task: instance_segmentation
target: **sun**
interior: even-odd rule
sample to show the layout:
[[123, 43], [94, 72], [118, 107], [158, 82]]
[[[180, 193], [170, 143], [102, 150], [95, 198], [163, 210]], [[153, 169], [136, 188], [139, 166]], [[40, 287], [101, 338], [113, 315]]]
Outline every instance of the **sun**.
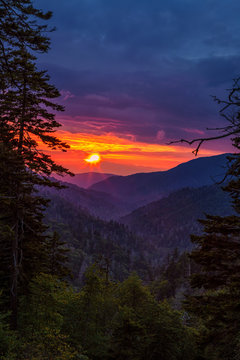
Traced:
[[85, 159], [84, 159], [85, 161], [91, 164], [96, 164], [100, 162], [101, 160], [101, 158], [99, 154], [95, 153], [90, 155]]

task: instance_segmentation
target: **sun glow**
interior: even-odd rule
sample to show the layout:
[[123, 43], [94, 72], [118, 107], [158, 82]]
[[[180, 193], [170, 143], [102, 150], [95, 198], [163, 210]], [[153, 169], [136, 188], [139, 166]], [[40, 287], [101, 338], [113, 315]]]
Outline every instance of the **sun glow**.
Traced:
[[[193, 159], [194, 157], [190, 150], [189, 146], [179, 145], [170, 145], [133, 141], [128, 138], [123, 138], [111, 133], [100, 135], [76, 132], [73, 133], [65, 130], [58, 130], [56, 134], [62, 141], [70, 144], [70, 148], [65, 154], [61, 151], [50, 151], [46, 144], [40, 143], [40, 149], [50, 155], [56, 162], [61, 164], [75, 173], [88, 172], [91, 170], [108, 173], [112, 173], [122, 175], [127, 175], [138, 172], [149, 172], [167, 170], [179, 164]], [[203, 148], [199, 156], [211, 156], [223, 153], [217, 149]], [[91, 155], [98, 155], [101, 161], [95, 161], [99, 158]]]
[[84, 160], [89, 163], [94, 164], [96, 164], [100, 162], [101, 160], [100, 155], [98, 154], [92, 154], [90, 155], [85, 159]]

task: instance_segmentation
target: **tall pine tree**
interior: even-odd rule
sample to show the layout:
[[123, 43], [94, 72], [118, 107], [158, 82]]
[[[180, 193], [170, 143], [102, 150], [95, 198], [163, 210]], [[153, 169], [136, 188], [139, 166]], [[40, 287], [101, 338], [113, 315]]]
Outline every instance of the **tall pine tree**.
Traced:
[[[197, 293], [193, 296], [189, 296], [186, 301], [186, 309], [200, 317], [205, 329], [202, 333], [202, 345], [204, 352], [204, 358], [209, 359], [239, 359], [240, 329], [240, 237], [240, 158], [239, 154], [240, 144], [240, 89], [237, 79], [229, 93], [228, 99], [224, 101], [217, 99], [218, 103], [224, 105], [220, 113], [228, 122], [227, 126], [219, 130], [223, 133], [214, 138], [218, 138], [232, 136], [232, 142], [237, 152], [229, 157], [229, 167], [226, 173], [226, 177], [228, 182], [223, 189], [230, 194], [236, 215], [222, 217], [218, 216], [207, 215], [206, 219], [199, 221], [203, 226], [203, 234], [199, 236], [192, 236], [192, 241], [196, 244], [196, 248], [191, 252], [191, 257], [195, 262], [201, 266], [201, 272], [192, 276], [191, 284], [194, 289], [198, 289]], [[204, 141], [212, 140], [213, 138], [196, 139], [191, 142], [198, 142], [195, 152], [197, 153], [200, 147]]]
[[[18, 293], [20, 286], [22, 293], [36, 270], [40, 271], [43, 266], [47, 264], [45, 257], [47, 248], [45, 232], [46, 228], [42, 223], [44, 207], [47, 201], [34, 194], [35, 186], [39, 184], [53, 186], [59, 186], [57, 182], [50, 181], [48, 177], [52, 172], [63, 173], [70, 173], [67, 169], [55, 163], [50, 156], [39, 150], [39, 142], [44, 144], [51, 149], [60, 149], [64, 151], [69, 147], [53, 134], [60, 125], [55, 119], [55, 111], [63, 111], [63, 107], [55, 103], [54, 99], [60, 95], [57, 89], [49, 83], [49, 77], [46, 72], [37, 70], [35, 53], [48, 51], [50, 42], [45, 33], [49, 28], [45, 25], [38, 25], [37, 19], [49, 19], [51, 14], [42, 12], [34, 8], [30, 0], [12, 0], [8, 1], [0, 0], [0, 107], [0, 141], [2, 150], [2, 178], [0, 191], [3, 201], [0, 210], [0, 215], [2, 232], [1, 241], [4, 245], [3, 248], [2, 257], [9, 265], [1, 272], [3, 281], [8, 278], [8, 288], [10, 293], [12, 317], [12, 327], [17, 328]], [[6, 162], [4, 158], [9, 160], [8, 184], [6, 177]]]

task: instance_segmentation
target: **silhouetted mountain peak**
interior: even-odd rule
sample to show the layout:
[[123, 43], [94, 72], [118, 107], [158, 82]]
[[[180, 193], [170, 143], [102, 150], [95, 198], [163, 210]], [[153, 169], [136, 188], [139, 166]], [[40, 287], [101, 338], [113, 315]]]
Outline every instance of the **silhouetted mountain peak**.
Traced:
[[87, 188], [98, 182], [104, 181], [105, 180], [110, 177], [114, 176], [116, 175], [111, 174], [95, 172], [89, 172], [87, 173], [83, 173], [75, 174], [74, 178], [68, 175], [63, 177], [59, 176], [55, 176], [59, 181], [66, 182], [77, 185], [78, 186], [86, 189]]
[[123, 200], [130, 204], [132, 204], [135, 208], [161, 198], [167, 195], [171, 192], [186, 187], [199, 187], [213, 184], [222, 180], [226, 171], [227, 156], [229, 153], [215, 156], [198, 158], [179, 165], [169, 170], [149, 173], [139, 173], [127, 176], [115, 176], [94, 184], [90, 189], [105, 192]]

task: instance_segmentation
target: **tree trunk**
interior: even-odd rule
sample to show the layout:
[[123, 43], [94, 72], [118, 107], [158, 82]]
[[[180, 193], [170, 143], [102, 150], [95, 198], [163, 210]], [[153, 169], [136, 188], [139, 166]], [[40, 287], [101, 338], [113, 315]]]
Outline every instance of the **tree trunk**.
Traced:
[[16, 222], [15, 235], [12, 241], [12, 264], [11, 285], [11, 292], [10, 296], [11, 310], [11, 319], [10, 323], [12, 331], [17, 329], [18, 311], [18, 289], [19, 267], [19, 220], [18, 218]]

